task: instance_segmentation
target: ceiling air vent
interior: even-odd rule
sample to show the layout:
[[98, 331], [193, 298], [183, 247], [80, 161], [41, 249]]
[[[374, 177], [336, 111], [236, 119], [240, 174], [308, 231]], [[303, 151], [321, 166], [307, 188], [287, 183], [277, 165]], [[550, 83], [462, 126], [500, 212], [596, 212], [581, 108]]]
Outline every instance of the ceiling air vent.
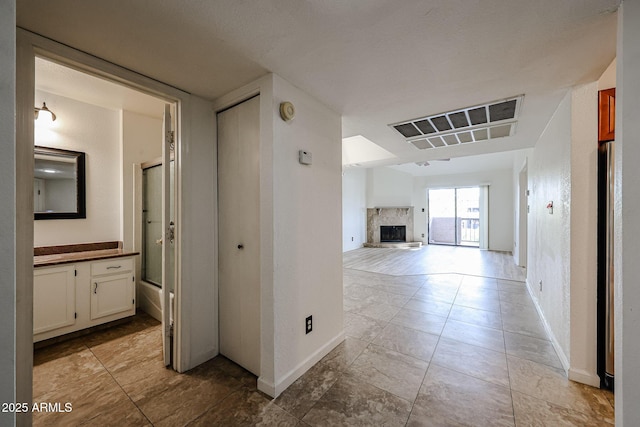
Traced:
[[389, 125], [397, 131], [410, 143], [420, 150], [440, 147], [471, 143], [499, 138], [514, 135], [518, 117], [524, 95], [461, 109], [397, 123]]

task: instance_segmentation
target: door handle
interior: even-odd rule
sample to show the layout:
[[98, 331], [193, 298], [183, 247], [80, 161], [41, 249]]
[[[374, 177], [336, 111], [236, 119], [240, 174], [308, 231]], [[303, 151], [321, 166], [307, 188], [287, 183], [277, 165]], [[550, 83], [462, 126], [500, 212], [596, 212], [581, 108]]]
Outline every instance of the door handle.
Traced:
[[94, 282], [95, 287], [94, 288], [94, 294], [97, 294], [98, 283], [96, 282]]
[[168, 239], [170, 243], [174, 243], [175, 235], [175, 225], [173, 221], [170, 221], [167, 234]]
[[238, 243], [237, 248], [241, 250], [244, 249], [244, 245], [243, 244], [239, 244]]

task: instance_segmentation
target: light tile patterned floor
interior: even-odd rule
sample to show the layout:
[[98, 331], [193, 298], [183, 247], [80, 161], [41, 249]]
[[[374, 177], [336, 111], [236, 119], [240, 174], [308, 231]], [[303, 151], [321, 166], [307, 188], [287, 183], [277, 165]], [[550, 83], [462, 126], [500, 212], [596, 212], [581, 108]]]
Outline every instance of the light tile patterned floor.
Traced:
[[181, 375], [162, 367], [160, 325], [148, 316], [140, 313], [132, 323], [36, 351], [34, 367], [34, 401], [72, 402], [73, 413], [34, 414], [34, 425], [145, 425], [168, 426], [192, 425], [373, 426], [519, 426], [540, 425], [599, 426], [613, 424], [613, 397], [610, 393], [568, 381], [522, 281], [444, 273], [395, 276], [344, 268], [345, 341], [273, 401], [255, 389], [256, 378], [221, 356]]

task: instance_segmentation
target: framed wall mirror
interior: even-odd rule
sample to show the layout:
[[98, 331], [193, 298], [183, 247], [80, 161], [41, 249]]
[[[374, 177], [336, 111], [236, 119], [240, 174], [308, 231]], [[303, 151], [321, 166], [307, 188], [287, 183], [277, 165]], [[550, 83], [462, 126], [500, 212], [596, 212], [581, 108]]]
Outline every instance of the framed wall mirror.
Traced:
[[38, 146], [34, 147], [34, 220], [53, 219], [73, 219], [86, 218], [85, 154], [86, 153]]

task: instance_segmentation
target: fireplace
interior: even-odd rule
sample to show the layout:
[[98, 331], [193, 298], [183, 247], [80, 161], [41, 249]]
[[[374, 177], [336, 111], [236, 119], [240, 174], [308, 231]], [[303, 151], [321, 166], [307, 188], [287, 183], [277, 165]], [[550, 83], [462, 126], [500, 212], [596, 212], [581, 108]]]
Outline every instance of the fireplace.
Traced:
[[400, 225], [394, 226], [380, 225], [380, 242], [406, 242], [406, 225]]

